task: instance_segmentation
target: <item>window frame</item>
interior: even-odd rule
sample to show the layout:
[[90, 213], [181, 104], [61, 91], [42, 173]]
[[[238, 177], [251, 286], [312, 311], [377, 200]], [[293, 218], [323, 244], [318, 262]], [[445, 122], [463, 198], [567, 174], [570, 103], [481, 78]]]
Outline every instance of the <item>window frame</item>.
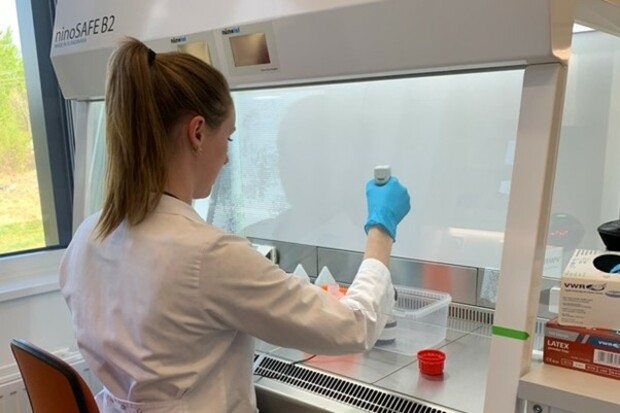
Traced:
[[42, 248], [9, 252], [0, 255], [0, 303], [59, 290], [58, 267], [65, 248], [72, 238], [74, 178], [74, 137], [69, 103], [62, 95], [50, 58], [50, 52], [55, 14], [56, 0], [15, 0], [16, 4], [26, 83], [35, 158], [43, 218], [46, 246]]
[[41, 205], [45, 240], [45, 247], [27, 250], [10, 251], [0, 255], [0, 266], [14, 267], [11, 263], [19, 256], [24, 256], [17, 260], [24, 273], [30, 273], [28, 261], [33, 261], [32, 266], [37, 267], [34, 261], [40, 260], [40, 254], [66, 247], [70, 242], [72, 235], [74, 179], [73, 173], [74, 145], [70, 106], [62, 94], [50, 58], [50, 47], [52, 40], [55, 14], [56, 0], [15, 0], [17, 13], [23, 60], [35, 160]]

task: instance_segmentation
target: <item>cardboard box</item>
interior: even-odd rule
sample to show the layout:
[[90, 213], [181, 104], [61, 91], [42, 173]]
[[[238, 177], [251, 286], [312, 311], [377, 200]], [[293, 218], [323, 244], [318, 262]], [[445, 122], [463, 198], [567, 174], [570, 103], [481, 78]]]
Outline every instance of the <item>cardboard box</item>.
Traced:
[[616, 253], [585, 250], [576, 250], [565, 270], [560, 281], [559, 324], [566, 326], [576, 326], [616, 330], [620, 330], [620, 275], [608, 273], [615, 263], [620, 263], [620, 254]]
[[561, 326], [555, 318], [547, 322], [545, 327], [544, 350], [544, 362], [548, 364], [558, 366], [620, 380], [620, 332], [611, 330], [597, 329], [591, 329], [579, 327]]

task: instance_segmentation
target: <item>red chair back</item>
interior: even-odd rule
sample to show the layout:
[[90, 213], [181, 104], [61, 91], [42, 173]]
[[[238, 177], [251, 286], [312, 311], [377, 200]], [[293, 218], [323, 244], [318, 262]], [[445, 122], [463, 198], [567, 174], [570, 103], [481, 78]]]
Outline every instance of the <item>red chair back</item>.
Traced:
[[90, 389], [75, 369], [63, 360], [40, 348], [24, 340], [18, 339], [13, 339], [10, 345], [24, 382], [28, 395], [33, 413], [100, 413]]

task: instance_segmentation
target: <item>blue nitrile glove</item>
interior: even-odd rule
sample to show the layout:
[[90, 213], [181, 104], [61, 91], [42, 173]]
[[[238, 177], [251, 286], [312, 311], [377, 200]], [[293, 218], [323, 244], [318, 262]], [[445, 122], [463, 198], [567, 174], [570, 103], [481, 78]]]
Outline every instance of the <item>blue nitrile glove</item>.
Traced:
[[609, 273], [616, 274], [620, 273], [620, 264], [617, 264], [617, 265], [613, 267], [610, 271], [611, 272]]
[[397, 178], [392, 176], [384, 185], [377, 185], [374, 180], [370, 180], [366, 185], [366, 192], [368, 211], [368, 218], [364, 228], [367, 235], [371, 226], [381, 226], [391, 237], [395, 242], [396, 234], [396, 228], [402, 219], [406, 216], [410, 209], [410, 197], [406, 187], [400, 184]]

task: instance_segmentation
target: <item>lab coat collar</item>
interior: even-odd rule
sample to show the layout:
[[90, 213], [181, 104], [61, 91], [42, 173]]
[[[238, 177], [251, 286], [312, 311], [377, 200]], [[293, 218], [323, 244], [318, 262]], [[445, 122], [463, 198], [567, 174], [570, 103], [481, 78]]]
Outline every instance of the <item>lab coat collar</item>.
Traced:
[[155, 213], [164, 213], [169, 214], [180, 215], [185, 217], [195, 222], [199, 222], [203, 223], [205, 222], [195, 210], [192, 206], [180, 200], [168, 195], [163, 194], [158, 205], [155, 210]]

